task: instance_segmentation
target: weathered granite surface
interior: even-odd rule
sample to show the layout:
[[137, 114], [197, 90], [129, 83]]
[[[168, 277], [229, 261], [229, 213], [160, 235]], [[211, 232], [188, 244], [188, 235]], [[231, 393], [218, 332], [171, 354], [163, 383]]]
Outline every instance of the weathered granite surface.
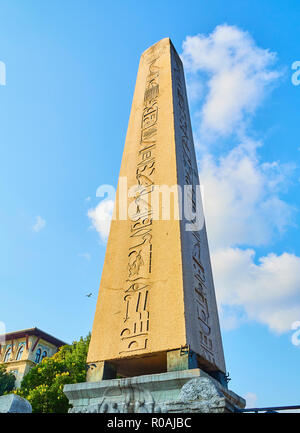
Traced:
[[245, 408], [245, 400], [233, 392], [220, 385], [220, 383], [198, 368], [189, 370], [178, 371], [159, 374], [139, 376], [121, 379], [104, 380], [97, 382], [88, 382], [65, 385], [64, 391], [73, 407], [68, 411], [72, 413], [148, 413], [219, 413], [234, 412], [236, 408]]
[[[204, 219], [197, 163], [190, 119], [182, 61], [169, 38], [164, 38], [146, 50], [141, 56], [116, 194], [114, 217], [111, 223], [87, 361], [88, 366], [100, 365], [98, 371], [104, 370], [102, 379], [110, 379], [105, 377], [105, 363], [110, 362], [116, 366], [117, 373], [125, 377], [139, 375], [157, 374], [162, 371], [172, 371], [165, 364], [165, 354], [187, 346], [198, 357], [200, 366], [226, 374], [226, 370], [205, 224]], [[87, 383], [95, 378], [87, 374]]]
[[30, 413], [32, 412], [32, 408], [29, 402], [25, 399], [17, 395], [13, 394], [9, 394], [0, 397], [0, 413]]

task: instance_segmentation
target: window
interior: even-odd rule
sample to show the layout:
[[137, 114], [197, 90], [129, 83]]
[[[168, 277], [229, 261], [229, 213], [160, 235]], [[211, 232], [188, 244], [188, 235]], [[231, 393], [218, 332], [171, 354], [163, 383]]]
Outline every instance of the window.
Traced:
[[43, 360], [46, 356], [47, 358], [47, 353], [45, 350], [42, 355], [41, 360]]
[[20, 345], [22, 346], [20, 347], [18, 352], [17, 355], [16, 359], [17, 361], [21, 359], [24, 349], [24, 345]]
[[41, 349], [39, 348], [36, 353], [35, 359], [35, 363], [39, 363], [40, 362], [41, 354]]
[[9, 348], [8, 349], [5, 355], [4, 362], [8, 362], [10, 360], [11, 354], [11, 347]]

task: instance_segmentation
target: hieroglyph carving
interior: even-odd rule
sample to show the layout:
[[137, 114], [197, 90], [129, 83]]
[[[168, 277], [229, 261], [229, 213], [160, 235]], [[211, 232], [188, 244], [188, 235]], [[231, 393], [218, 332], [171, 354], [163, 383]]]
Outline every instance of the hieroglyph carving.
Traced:
[[[196, 215], [196, 212], [200, 212], [203, 210], [196, 205], [196, 189], [199, 185], [198, 171], [195, 159], [192, 154], [193, 150], [193, 142], [190, 124], [185, 87], [182, 67], [177, 57], [177, 53], [173, 50], [172, 61], [175, 81], [174, 103], [177, 105], [177, 119], [180, 130], [180, 142], [181, 154], [183, 165], [183, 185], [192, 185], [187, 191], [191, 194], [186, 203], [191, 203], [192, 212]], [[193, 278], [194, 282], [193, 292], [194, 298], [197, 308], [198, 328], [201, 351], [201, 355], [214, 364], [215, 362], [213, 351], [214, 344], [211, 332], [209, 310], [210, 312], [209, 300], [207, 292], [206, 281], [205, 268], [202, 262], [202, 252], [200, 230], [196, 231], [185, 231], [185, 236], [189, 238], [188, 243], [192, 246], [191, 251], [190, 263], [192, 263]], [[184, 220], [189, 221], [185, 218], [186, 212], [184, 212]]]
[[142, 350], [147, 348], [149, 337], [150, 316], [149, 307], [149, 298], [151, 290], [152, 244], [152, 230], [153, 212], [151, 206], [151, 196], [154, 184], [155, 168], [155, 151], [157, 143], [157, 125], [159, 110], [159, 74], [158, 59], [150, 56], [145, 87], [140, 138], [137, 158], [136, 175], [136, 187], [133, 185], [134, 191], [132, 201], [129, 205], [131, 225], [129, 237], [128, 264], [128, 270], [125, 289], [123, 297], [124, 301], [124, 313], [121, 332], [120, 330], [121, 346], [120, 353]]

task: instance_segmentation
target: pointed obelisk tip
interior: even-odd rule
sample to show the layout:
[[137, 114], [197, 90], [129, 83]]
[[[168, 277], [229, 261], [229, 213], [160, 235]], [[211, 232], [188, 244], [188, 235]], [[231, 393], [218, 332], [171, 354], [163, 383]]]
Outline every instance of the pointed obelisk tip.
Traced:
[[151, 50], [156, 49], [154, 48], [165, 46], [163, 45], [168, 46], [168, 45], [173, 47], [176, 53], [176, 50], [170, 38], [171, 37], [166, 37], [158, 41], [154, 44], [147, 48], [142, 54], [142, 56]]

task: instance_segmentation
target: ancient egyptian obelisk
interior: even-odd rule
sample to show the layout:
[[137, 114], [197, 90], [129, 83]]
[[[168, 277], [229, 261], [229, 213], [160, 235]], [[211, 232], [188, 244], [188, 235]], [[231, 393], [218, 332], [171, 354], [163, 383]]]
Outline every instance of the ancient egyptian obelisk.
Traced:
[[[169, 38], [165, 38], [149, 48], [141, 56], [121, 167], [113, 220], [112, 219], [87, 361], [87, 384], [66, 385], [65, 392], [74, 406], [74, 411], [82, 411], [83, 405], [75, 391], [79, 388], [81, 396], [102, 398], [100, 406], [88, 405], [90, 411], [168, 411], [179, 403], [156, 402], [158, 389], [165, 389], [164, 395], [170, 399], [178, 395], [182, 385], [195, 377], [219, 383], [223, 390], [227, 388], [225, 364], [205, 225], [204, 220], [199, 226], [191, 224], [183, 211], [185, 200], [180, 200], [179, 196], [187, 185], [187, 198], [194, 213], [202, 213], [202, 207], [197, 206], [196, 193], [200, 188], [182, 63]], [[169, 219], [162, 216], [166, 203], [160, 199], [158, 216], [152, 199], [158, 186], [173, 189], [173, 204], [175, 208]], [[236, 396], [231, 398], [232, 404], [243, 404]], [[124, 196], [128, 201], [124, 208]]]
[[[124, 221], [118, 220], [120, 191], [117, 191], [116, 218], [111, 225], [87, 363], [110, 363], [120, 375], [131, 376], [139, 374], [162, 372], [189, 366], [183, 362], [182, 352], [189, 350], [195, 355], [193, 366], [198, 364], [207, 370], [226, 373], [205, 225], [198, 231], [186, 231], [186, 220], [153, 220], [150, 207], [146, 210], [142, 205], [144, 196], [151, 194], [152, 185], [198, 185], [199, 181], [182, 63], [169, 38], [162, 40], [143, 53], [139, 67], [121, 168], [120, 177], [127, 177], [128, 189], [137, 184], [144, 187], [141, 193], [141, 199], [132, 215]], [[129, 198], [128, 205], [135, 206], [134, 198]]]

